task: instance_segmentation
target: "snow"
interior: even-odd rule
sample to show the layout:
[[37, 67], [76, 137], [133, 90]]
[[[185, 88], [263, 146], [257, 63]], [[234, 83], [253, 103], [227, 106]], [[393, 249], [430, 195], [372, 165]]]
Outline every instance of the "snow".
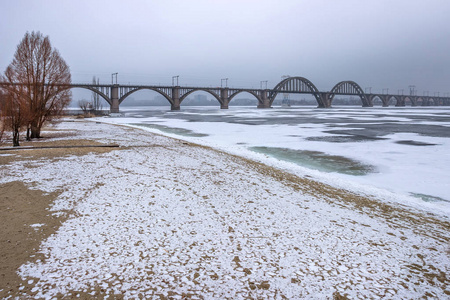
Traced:
[[45, 225], [44, 223], [38, 223], [29, 225], [31, 227], [35, 229], [37, 229]]
[[[260, 110], [240, 108], [232, 110], [202, 111], [201, 109], [172, 113], [170, 118], [153, 117], [102, 119], [102, 121], [118, 124], [156, 124], [174, 128], [190, 129], [193, 133], [205, 134], [205, 137], [191, 137], [174, 133], [162, 132], [156, 128], [140, 127], [146, 130], [216, 148], [234, 154], [258, 160], [264, 163], [287, 169], [299, 175], [311, 175], [316, 179], [333, 185], [397, 202], [439, 212], [445, 215], [450, 215], [450, 158], [447, 151], [450, 147], [450, 139], [444, 137], [428, 136], [404, 132], [400, 132], [382, 136], [382, 140], [339, 143], [307, 140], [312, 137], [332, 137], [336, 135], [325, 132], [329, 130], [351, 130], [352, 123], [345, 123], [346, 119], [357, 120], [361, 124], [369, 125], [371, 121], [399, 122], [408, 124], [410, 122], [428, 124], [450, 125], [450, 118], [436, 122], [417, 122], [413, 117], [433, 117], [450, 114], [450, 109], [445, 108], [385, 109], [370, 108], [366, 110], [349, 109], [325, 110], [304, 109], [297, 113], [284, 109]], [[362, 176], [348, 176], [344, 174], [320, 172], [253, 152], [249, 148], [255, 146], [275, 147], [299, 150], [320, 151], [328, 154], [346, 157], [375, 167], [376, 172]], [[322, 120], [325, 123], [271, 124], [246, 125], [247, 121], [276, 118], [289, 118], [293, 119], [301, 117], [303, 113]], [[218, 119], [208, 122], [184, 120], [182, 115], [232, 117], [237, 116], [243, 119], [244, 123], [231, 123]], [[433, 146], [416, 146], [397, 143], [400, 141], [412, 141], [433, 144]], [[426, 203], [420, 198], [419, 194], [430, 196], [431, 201]], [[342, 120], [338, 123], [326, 123], [327, 118], [335, 122], [337, 117]], [[179, 114], [180, 118], [173, 118]]]
[[[208, 299], [243, 299], [250, 296], [257, 299], [331, 298], [335, 291], [356, 298], [416, 298], [428, 293], [437, 298], [444, 297], [449, 282], [440, 275], [449, 272], [448, 231], [434, 225], [413, 227], [406, 221], [384, 218], [354, 210], [321, 196], [304, 192], [246, 166], [242, 160], [206, 148], [186, 145], [182, 141], [108, 125], [77, 121], [58, 124], [59, 129], [77, 130], [82, 136], [127, 147], [102, 154], [88, 154], [80, 157], [70, 156], [50, 161], [43, 160], [11, 163], [0, 170], [0, 183], [18, 180], [47, 192], [63, 190], [51, 210], [55, 213], [74, 210], [56, 233], [43, 242], [40, 249], [46, 259], [22, 265], [18, 274], [25, 280], [33, 280], [35, 299], [56, 297], [59, 293], [70, 296], [72, 291], [84, 291], [93, 296], [99, 286], [109, 295], [120, 294], [127, 298], [155, 298], [158, 294], [181, 299], [185, 293]], [[185, 138], [198, 141], [204, 138]]]

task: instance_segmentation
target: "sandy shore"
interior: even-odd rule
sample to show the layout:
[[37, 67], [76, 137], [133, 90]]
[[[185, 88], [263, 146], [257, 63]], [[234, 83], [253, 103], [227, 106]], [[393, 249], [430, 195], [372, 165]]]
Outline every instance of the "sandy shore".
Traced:
[[66, 297], [100, 298], [107, 295], [117, 297], [217, 299], [264, 298], [379, 298], [450, 297], [449, 220], [430, 213], [365, 197], [287, 173], [271, 167], [204, 147], [130, 128], [70, 119], [43, 133], [47, 138], [31, 145], [54, 146], [89, 146], [118, 144], [121, 148], [87, 147], [0, 151], [0, 219], [2, 224], [0, 266], [0, 298], [23, 297], [27, 298]]

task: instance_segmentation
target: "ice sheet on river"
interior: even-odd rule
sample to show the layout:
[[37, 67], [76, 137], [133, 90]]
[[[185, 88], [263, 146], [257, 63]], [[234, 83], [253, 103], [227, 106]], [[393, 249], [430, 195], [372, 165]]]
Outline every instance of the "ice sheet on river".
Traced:
[[[392, 192], [412, 203], [424, 199], [415, 196], [419, 194], [427, 195], [427, 199], [435, 204], [435, 208], [450, 214], [450, 157], [447, 152], [450, 147], [450, 109], [445, 107], [383, 108], [340, 107], [326, 110], [306, 107], [288, 109], [278, 108], [267, 110], [259, 110], [252, 108], [232, 107], [228, 110], [208, 108], [185, 108], [175, 113], [165, 110], [147, 110], [142, 106], [139, 112], [140, 118], [134, 118], [135, 112], [125, 110], [123, 114], [129, 118], [109, 119], [114, 123], [140, 123], [146, 126], [165, 126], [171, 128], [188, 130], [192, 133], [204, 136], [200, 138], [191, 138], [174, 133], [172, 136], [178, 136], [191, 141], [221, 149], [228, 152], [253, 158], [304, 174], [309, 172], [302, 167], [311, 169], [310, 175], [314, 175], [316, 170], [324, 172], [323, 168], [315, 168], [308, 164], [302, 164], [298, 157], [291, 157], [287, 160], [281, 159], [274, 153], [278, 160], [264, 158], [249, 151], [253, 147], [272, 149], [283, 148], [295, 153], [314, 152], [322, 152], [331, 157], [336, 156], [344, 157], [368, 166], [373, 166], [376, 171], [363, 176], [345, 176], [346, 172], [337, 171], [333, 174], [318, 174], [318, 176], [335, 184], [342, 181], [345, 188], [349, 188], [354, 183], [359, 183], [373, 190], [371, 187]], [[297, 161], [298, 168], [283, 163]], [[356, 187], [358, 191], [366, 187]]]

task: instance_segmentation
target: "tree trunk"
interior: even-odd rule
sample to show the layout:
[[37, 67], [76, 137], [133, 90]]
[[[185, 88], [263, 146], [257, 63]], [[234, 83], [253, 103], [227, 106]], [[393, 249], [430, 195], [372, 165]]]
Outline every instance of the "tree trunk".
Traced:
[[29, 141], [31, 141], [30, 131], [30, 127], [28, 124], [27, 129], [26, 140]]
[[13, 147], [17, 147], [20, 146], [19, 141], [19, 130], [15, 129], [13, 132]]
[[34, 138], [38, 138], [42, 137], [40, 135], [41, 128], [37, 126], [31, 125], [31, 136], [32, 140]]

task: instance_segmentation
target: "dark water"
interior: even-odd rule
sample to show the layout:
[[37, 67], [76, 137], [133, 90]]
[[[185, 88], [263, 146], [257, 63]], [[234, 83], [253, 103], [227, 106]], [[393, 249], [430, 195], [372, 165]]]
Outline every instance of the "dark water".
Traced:
[[434, 146], [439, 144], [427, 143], [418, 141], [408, 140], [402, 140], [400, 141], [396, 141], [396, 143], [405, 145], [418, 146]]
[[376, 171], [375, 167], [341, 156], [333, 155], [329, 155], [323, 152], [315, 151], [296, 150], [284, 148], [270, 147], [251, 147], [248, 148], [256, 152], [266, 154], [275, 158], [295, 163], [299, 165], [325, 172], [335, 172], [343, 174], [361, 176]]
[[447, 200], [440, 197], [434, 196], [418, 193], [411, 193], [411, 195], [417, 198], [421, 199], [426, 202], [449, 202], [450, 204], [450, 200]]

